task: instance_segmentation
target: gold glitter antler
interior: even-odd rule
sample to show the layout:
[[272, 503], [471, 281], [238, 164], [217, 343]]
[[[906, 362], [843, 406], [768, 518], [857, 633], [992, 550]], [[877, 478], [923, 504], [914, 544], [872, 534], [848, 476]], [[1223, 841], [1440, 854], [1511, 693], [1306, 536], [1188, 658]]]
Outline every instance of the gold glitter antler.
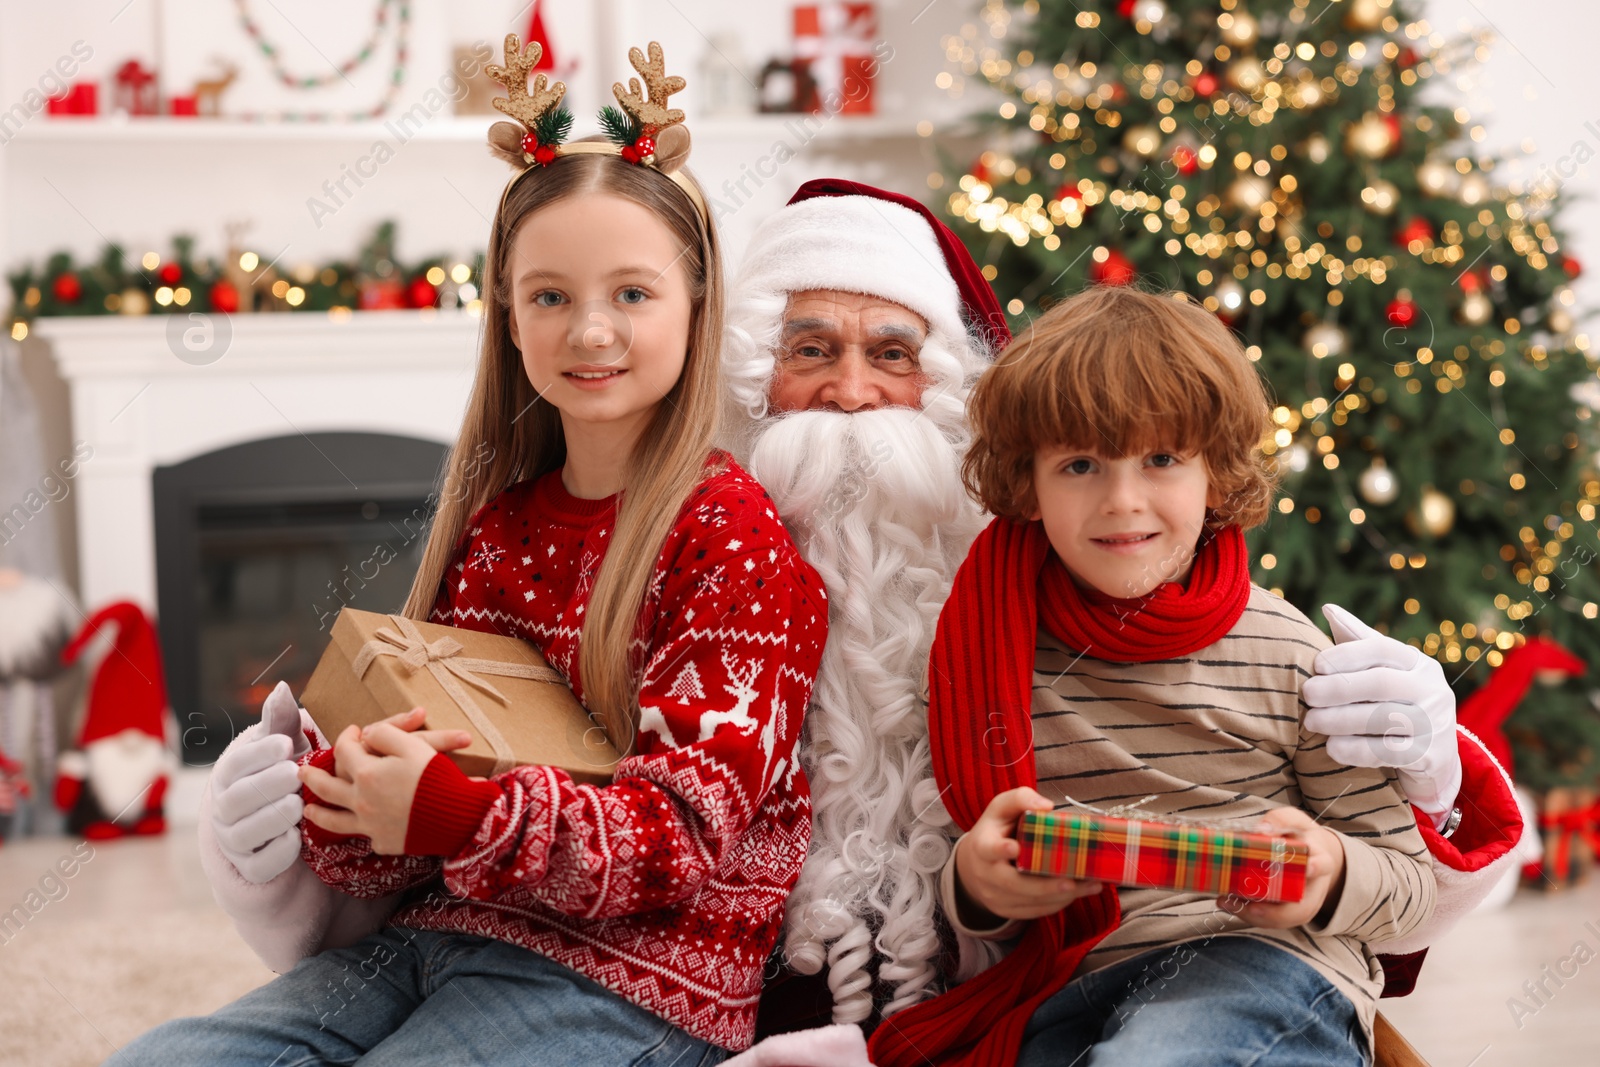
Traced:
[[682, 90], [686, 84], [685, 79], [679, 76], [670, 76], [665, 73], [662, 47], [656, 42], [650, 42], [648, 60], [638, 47], [630, 48], [629, 60], [644, 80], [645, 90], [641, 91], [639, 80], [630, 77], [627, 93], [620, 82], [613, 85], [613, 92], [624, 111], [636, 119], [641, 126], [655, 126], [658, 130], [685, 122], [685, 113], [681, 110], [666, 107], [669, 96]]
[[559, 106], [567, 87], [560, 81], [548, 85], [545, 74], [534, 74], [531, 93], [528, 84], [528, 76], [542, 56], [542, 44], [531, 40], [524, 50], [516, 33], [506, 35], [504, 46], [506, 65], [490, 64], [485, 67], [486, 73], [506, 87], [509, 98], [496, 98], [491, 102], [495, 108], [516, 119], [532, 131], [543, 115]]

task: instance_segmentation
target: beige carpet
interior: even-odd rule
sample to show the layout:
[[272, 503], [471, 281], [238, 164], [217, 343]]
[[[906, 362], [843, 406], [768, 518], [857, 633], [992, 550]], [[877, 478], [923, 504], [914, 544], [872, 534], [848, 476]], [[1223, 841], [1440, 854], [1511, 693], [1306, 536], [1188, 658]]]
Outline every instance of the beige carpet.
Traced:
[[[199, 870], [191, 828], [166, 839], [117, 842], [95, 846], [93, 857], [68, 880], [45, 883], [56, 899], [45, 902], [20, 931], [9, 925], [0, 936], [0, 1065], [22, 1067], [90, 1067], [133, 1038], [168, 1018], [207, 1013], [270, 979], [273, 974], [256, 959], [211, 900]], [[71, 854], [72, 842], [52, 840], [11, 843], [0, 849], [0, 911], [26, 902], [58, 860]], [[32, 897], [35, 907], [47, 896]]]

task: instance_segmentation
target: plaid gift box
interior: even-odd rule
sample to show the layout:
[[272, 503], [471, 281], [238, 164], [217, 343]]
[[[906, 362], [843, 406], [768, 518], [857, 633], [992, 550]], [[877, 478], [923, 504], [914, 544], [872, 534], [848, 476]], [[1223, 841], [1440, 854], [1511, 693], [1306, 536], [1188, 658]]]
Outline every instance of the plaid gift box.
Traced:
[[1115, 884], [1189, 890], [1212, 895], [1232, 894], [1253, 900], [1298, 902], [1304, 894], [1308, 849], [1303, 843], [1284, 836], [1114, 817], [1086, 811], [1063, 809], [1047, 812], [1026, 812], [1016, 829], [1021, 852], [1016, 865], [1026, 873], [1110, 882]]

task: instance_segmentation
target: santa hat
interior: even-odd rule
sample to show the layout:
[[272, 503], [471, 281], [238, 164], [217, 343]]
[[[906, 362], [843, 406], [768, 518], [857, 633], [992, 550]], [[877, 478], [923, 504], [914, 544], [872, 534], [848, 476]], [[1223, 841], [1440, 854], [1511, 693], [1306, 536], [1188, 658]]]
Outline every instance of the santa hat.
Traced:
[[115, 623], [118, 629], [111, 649], [99, 664], [91, 684], [83, 724], [77, 743], [80, 748], [132, 728], [159, 740], [165, 738], [164, 719], [167, 701], [159, 646], [154, 626], [142, 609], [132, 602], [122, 601], [105, 606], [88, 619], [62, 653], [62, 662], [70, 666], [105, 623]]
[[919, 314], [933, 330], [955, 339], [970, 331], [993, 350], [1010, 341], [1010, 330], [993, 291], [960, 239], [924, 206], [909, 197], [844, 179], [818, 179], [803, 184], [786, 206], [757, 230], [742, 262], [738, 288], [779, 293], [828, 289], [866, 294], [897, 303]]

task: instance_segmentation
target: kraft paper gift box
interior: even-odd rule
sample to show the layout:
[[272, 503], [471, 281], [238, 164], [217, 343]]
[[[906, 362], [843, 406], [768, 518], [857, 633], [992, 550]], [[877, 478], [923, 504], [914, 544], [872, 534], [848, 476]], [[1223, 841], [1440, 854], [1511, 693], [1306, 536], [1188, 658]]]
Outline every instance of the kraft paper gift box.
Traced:
[[1082, 810], [1060, 809], [1048, 812], [1027, 812], [1020, 818], [1016, 836], [1021, 847], [1017, 868], [1027, 873], [1129, 885], [1186, 890], [1218, 895], [1231, 894], [1257, 901], [1299, 901], [1304, 893], [1308, 848], [1303, 842], [1283, 835], [1122, 818]]
[[550, 666], [534, 646], [522, 639], [467, 630], [343, 607], [332, 628], [331, 641], [302, 695], [302, 704], [330, 742], [349, 725], [363, 726], [421, 705], [427, 711], [427, 729], [462, 729], [475, 736], [471, 747], [446, 754], [468, 775], [488, 777], [520, 765], [538, 764], [561, 768], [583, 783], [610, 783], [619, 755], [570, 690], [564, 677]]

